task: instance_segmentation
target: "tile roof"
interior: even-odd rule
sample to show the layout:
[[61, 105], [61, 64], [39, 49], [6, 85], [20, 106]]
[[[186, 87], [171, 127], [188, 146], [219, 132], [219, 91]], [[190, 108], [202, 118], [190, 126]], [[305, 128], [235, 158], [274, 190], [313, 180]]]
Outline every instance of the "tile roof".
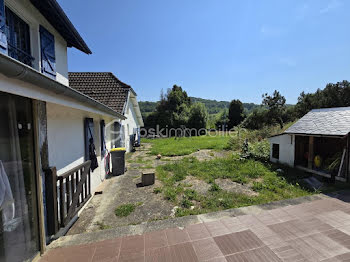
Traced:
[[350, 107], [341, 107], [337, 108], [332, 108], [316, 109], [312, 110], [304, 116], [298, 121], [283, 133], [298, 134], [326, 135], [343, 136], [347, 135], [350, 131]]
[[113, 73], [107, 72], [69, 72], [69, 86], [100, 102], [116, 111], [117, 112], [123, 114], [124, 105], [127, 101], [128, 96], [128, 92], [132, 89], [130, 86], [120, 81]]

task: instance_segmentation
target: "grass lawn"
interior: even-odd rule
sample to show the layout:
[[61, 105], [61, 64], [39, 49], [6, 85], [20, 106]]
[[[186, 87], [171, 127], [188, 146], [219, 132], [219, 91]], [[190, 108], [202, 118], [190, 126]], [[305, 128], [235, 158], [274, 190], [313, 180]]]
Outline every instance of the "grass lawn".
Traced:
[[149, 139], [142, 139], [142, 143], [151, 143], [152, 147], [150, 153], [154, 155], [160, 154], [164, 156], [179, 156], [188, 155], [200, 149], [211, 149], [220, 150], [227, 149], [228, 145], [228, 142], [230, 138], [228, 135], [222, 136], [217, 136], [213, 137], [209, 136], [188, 137], [180, 138], [175, 138]]
[[[201, 162], [195, 158], [189, 157], [176, 162], [157, 167], [157, 178], [162, 181], [163, 187], [158, 189], [153, 193], [163, 194], [164, 198], [174, 203], [180, 207], [176, 212], [176, 216], [181, 216], [211, 212], [226, 209], [265, 203], [289, 198], [293, 198], [312, 194], [313, 192], [308, 191], [300, 186], [297, 182], [298, 177], [294, 177], [289, 174], [284, 177], [276, 172], [276, 166], [253, 160], [241, 160], [237, 154], [226, 158], [218, 158], [211, 160]], [[230, 192], [222, 190], [215, 182], [216, 178], [228, 179], [241, 184], [248, 185], [252, 190], [259, 194], [255, 196]], [[211, 185], [207, 193], [202, 195], [192, 189], [190, 184], [181, 183], [188, 175], [203, 180]]]

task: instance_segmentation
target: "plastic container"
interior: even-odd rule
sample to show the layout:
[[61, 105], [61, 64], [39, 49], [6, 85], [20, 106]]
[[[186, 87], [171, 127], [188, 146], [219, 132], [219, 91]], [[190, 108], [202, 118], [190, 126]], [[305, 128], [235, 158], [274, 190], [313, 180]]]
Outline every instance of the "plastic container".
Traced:
[[125, 157], [126, 149], [124, 148], [114, 148], [110, 150], [112, 162], [112, 175], [116, 175], [115, 176], [124, 174], [125, 172]]

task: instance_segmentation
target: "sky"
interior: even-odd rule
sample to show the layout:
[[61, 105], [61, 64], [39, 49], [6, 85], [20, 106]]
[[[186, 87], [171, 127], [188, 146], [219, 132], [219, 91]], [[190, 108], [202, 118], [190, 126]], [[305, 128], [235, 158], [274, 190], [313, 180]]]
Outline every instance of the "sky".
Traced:
[[93, 55], [87, 55], [73, 48], [69, 49], [68, 59], [69, 71], [105, 71], [112, 72], [122, 81], [132, 86], [138, 95], [138, 101], [158, 101], [162, 88], [164, 92], [175, 84], [182, 86], [190, 96], [227, 101], [238, 98], [243, 102], [261, 103], [263, 93], [271, 93], [276, 89], [285, 96], [288, 104], [294, 104], [302, 91], [313, 92], [329, 83], [350, 79], [350, 22], [349, 15], [350, 1], [346, 0], [263, 0], [112, 0], [57, 0], [92, 51]]

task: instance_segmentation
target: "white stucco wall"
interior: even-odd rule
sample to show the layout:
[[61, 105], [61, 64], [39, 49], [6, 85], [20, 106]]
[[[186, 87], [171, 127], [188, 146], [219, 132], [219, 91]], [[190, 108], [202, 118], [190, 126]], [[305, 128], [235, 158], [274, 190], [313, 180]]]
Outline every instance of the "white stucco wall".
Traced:
[[[105, 179], [104, 162], [102, 162], [100, 140], [101, 142], [100, 125], [100, 120], [105, 120], [106, 125], [114, 119], [101, 115], [58, 105], [51, 103], [47, 103], [47, 128], [48, 138], [49, 160], [49, 165], [57, 168], [58, 174], [61, 174], [75, 167], [80, 164], [84, 163], [85, 150], [84, 133], [84, 122], [85, 118], [93, 118], [94, 122], [94, 139], [99, 167], [91, 174], [91, 190], [94, 191], [99, 184]], [[108, 151], [110, 148], [110, 137], [106, 137]]]
[[133, 133], [134, 128], [136, 128], [140, 127], [139, 122], [138, 124], [137, 118], [134, 107], [133, 108], [132, 103], [128, 102], [126, 108], [125, 114], [124, 115], [127, 119], [124, 120], [120, 123], [124, 126], [125, 138], [124, 136], [125, 145], [127, 152], [130, 152], [131, 151], [130, 144], [130, 134], [131, 136], [134, 132]]
[[[290, 166], [294, 166], [295, 148], [295, 136], [293, 135], [283, 134], [281, 135], [280, 135], [269, 138], [270, 146], [270, 161], [276, 163], [280, 163], [285, 164]], [[279, 144], [279, 159], [276, 159], [272, 157], [272, 145], [274, 144]]]
[[44, 26], [50, 33], [54, 35], [55, 39], [56, 70], [57, 71], [56, 80], [65, 85], [68, 85], [68, 76], [67, 53], [67, 43], [61, 36], [42, 15], [30, 2], [29, 0], [5, 0], [5, 5], [9, 7], [12, 11], [29, 25], [30, 29], [31, 51], [31, 55], [36, 59], [33, 63], [34, 68], [40, 71], [41, 65], [40, 39], [39, 30], [39, 25]]

